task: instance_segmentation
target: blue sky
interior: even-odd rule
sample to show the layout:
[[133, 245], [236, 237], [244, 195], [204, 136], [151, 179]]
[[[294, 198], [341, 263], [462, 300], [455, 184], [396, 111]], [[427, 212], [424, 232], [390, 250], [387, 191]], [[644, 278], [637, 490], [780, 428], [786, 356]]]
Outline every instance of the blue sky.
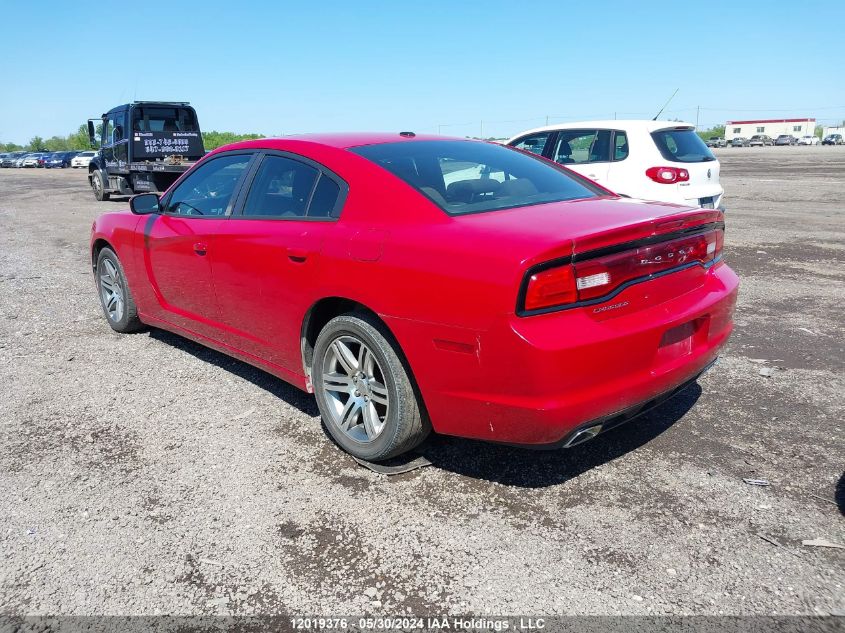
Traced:
[[[190, 100], [197, 108], [202, 128], [268, 134], [349, 130], [410, 130], [462, 135], [506, 136], [547, 122], [602, 118], [651, 118], [676, 88], [681, 89], [662, 117], [695, 121], [697, 105], [701, 127], [731, 119], [813, 116], [823, 122], [845, 119], [845, 41], [839, 34], [845, 23], [845, 1], [783, 2], [565, 2], [500, 1], [356, 2], [206, 2], [149, 0], [141, 3], [48, 2], [5, 2], [0, 6], [2, 55], [0, 59], [0, 141], [25, 143], [34, 135], [66, 134], [114, 105], [135, 99]], [[826, 25], [839, 26], [825, 36]]]

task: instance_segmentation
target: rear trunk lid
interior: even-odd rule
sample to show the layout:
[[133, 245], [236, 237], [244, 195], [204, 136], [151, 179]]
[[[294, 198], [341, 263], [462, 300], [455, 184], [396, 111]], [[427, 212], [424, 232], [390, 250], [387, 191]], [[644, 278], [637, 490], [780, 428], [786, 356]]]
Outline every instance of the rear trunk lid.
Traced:
[[608, 196], [603, 197], [538, 205], [457, 217], [454, 220], [485, 234], [492, 234], [499, 238], [507, 235], [507, 240], [497, 239], [497, 244], [505, 243], [510, 253], [519, 257], [522, 264], [529, 267], [555, 258], [570, 256], [647, 238], [651, 239], [660, 234], [670, 234], [723, 220], [723, 213], [717, 210], [684, 207], [671, 204]]

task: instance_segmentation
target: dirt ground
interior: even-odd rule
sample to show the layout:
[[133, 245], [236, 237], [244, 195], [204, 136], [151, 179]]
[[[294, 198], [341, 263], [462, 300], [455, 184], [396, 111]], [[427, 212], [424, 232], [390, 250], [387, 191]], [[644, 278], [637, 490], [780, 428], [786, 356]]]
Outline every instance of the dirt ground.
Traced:
[[[845, 147], [778, 147], [719, 150], [727, 213], [726, 260], [743, 278], [734, 335], [720, 363], [688, 391], [658, 410], [576, 449], [539, 453], [439, 437], [426, 450], [434, 465], [389, 479], [360, 467], [326, 440], [313, 399], [262, 372], [165, 332], [118, 335], [107, 326], [95, 297], [88, 251], [89, 228], [95, 215], [127, 203], [95, 201], [80, 170], [0, 169], [0, 614], [444, 614], [824, 614], [845, 612], [845, 549], [803, 545], [815, 538], [845, 545], [845, 523], [835, 492], [845, 464], [845, 352]], [[766, 479], [770, 486], [751, 486], [742, 479]]]

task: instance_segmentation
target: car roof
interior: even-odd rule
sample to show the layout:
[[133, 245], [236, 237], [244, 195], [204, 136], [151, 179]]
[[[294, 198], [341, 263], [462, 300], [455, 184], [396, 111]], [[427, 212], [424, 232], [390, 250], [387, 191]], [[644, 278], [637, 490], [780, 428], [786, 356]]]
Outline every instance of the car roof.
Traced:
[[544, 126], [527, 130], [516, 135], [511, 139], [534, 133], [571, 129], [591, 128], [608, 129], [643, 130], [650, 133], [658, 130], [676, 128], [694, 128], [693, 124], [679, 121], [622, 119], [614, 119], [612, 120], [600, 120], [569, 122]]
[[412, 133], [411, 137], [405, 133], [388, 133], [354, 132], [348, 133], [303, 134], [274, 138], [264, 138], [239, 142], [224, 147], [282, 149], [291, 142], [303, 142], [343, 149], [360, 146], [400, 142], [412, 142], [430, 140], [470, 140], [444, 136]]

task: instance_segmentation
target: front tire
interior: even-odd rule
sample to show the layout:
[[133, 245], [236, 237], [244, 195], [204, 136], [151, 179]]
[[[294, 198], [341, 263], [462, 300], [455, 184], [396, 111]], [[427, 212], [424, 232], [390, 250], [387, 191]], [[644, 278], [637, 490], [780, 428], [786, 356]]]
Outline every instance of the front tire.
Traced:
[[430, 432], [430, 427], [397, 344], [390, 333], [377, 319], [362, 313], [350, 313], [333, 318], [321, 331], [316, 342], [311, 372], [317, 403], [327, 430], [338, 445], [353, 456], [368, 461], [382, 461], [409, 451], [420, 444]]
[[145, 327], [138, 316], [137, 308], [127, 282], [124, 270], [116, 254], [109, 247], [103, 247], [99, 253], [96, 268], [96, 283], [102, 309], [107, 321], [113, 330], [122, 333], [129, 333], [141, 330]]
[[103, 180], [101, 172], [96, 170], [92, 172], [91, 184], [95, 197], [98, 201], [108, 201], [111, 195], [105, 191], [105, 184]]

